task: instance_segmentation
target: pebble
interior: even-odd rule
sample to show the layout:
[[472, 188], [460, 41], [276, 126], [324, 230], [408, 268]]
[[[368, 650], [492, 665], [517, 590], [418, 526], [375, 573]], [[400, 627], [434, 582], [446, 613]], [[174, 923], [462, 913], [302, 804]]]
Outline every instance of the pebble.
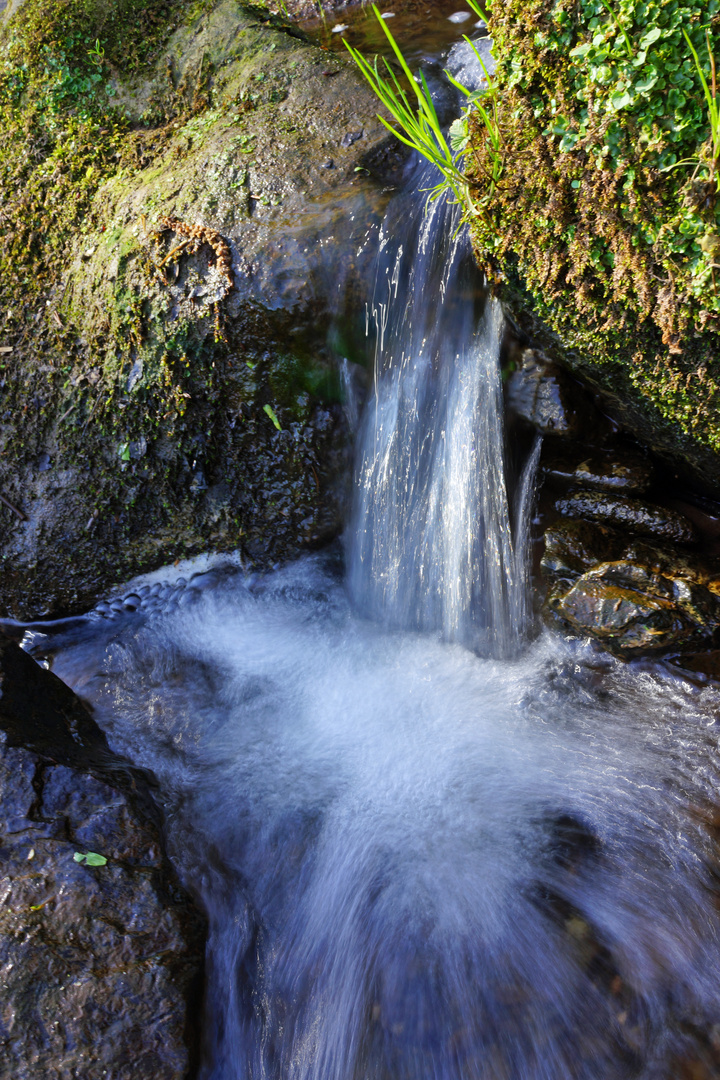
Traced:
[[462, 23], [471, 18], [471, 14], [465, 11], [463, 12], [458, 12], [454, 13], [448, 17], [448, 20], [453, 23], [458, 24]]

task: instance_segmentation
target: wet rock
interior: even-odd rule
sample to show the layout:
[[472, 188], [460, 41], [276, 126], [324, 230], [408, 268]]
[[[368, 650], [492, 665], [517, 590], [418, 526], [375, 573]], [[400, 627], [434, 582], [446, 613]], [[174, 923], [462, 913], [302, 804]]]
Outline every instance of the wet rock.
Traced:
[[[145, 777], [111, 753], [102, 734], [70, 690], [11, 642], [0, 642], [0, 885], [4, 902], [0, 911], [0, 965], [3, 987], [0, 1015], [0, 1080], [35, 1080], [39, 1077], [116, 1077], [123, 1080], [182, 1080], [193, 1067], [198, 1043], [195, 1022], [204, 933], [203, 920], [178, 884], [163, 854], [159, 818]], [[83, 865], [78, 859], [89, 852], [104, 856], [104, 865]]]
[[554, 592], [547, 598], [547, 607], [576, 630], [599, 639], [614, 651], [638, 654], [691, 646], [704, 639], [711, 639], [720, 627], [720, 600], [703, 585], [654, 573], [637, 563], [620, 560], [601, 564], [581, 575], [566, 592]]
[[545, 549], [541, 564], [544, 573], [552, 579], [572, 580], [597, 564], [618, 560], [634, 562], [644, 566], [652, 573], [656, 573], [705, 585], [712, 592], [720, 594], [720, 566], [716, 560], [701, 557], [695, 553], [636, 537], [629, 537], [616, 529], [599, 523], [577, 519], [559, 521], [547, 528], [544, 535]]
[[573, 580], [590, 568], [600, 563], [620, 557], [626, 545], [626, 538], [615, 530], [599, 524], [579, 519], [556, 523], [545, 531], [545, 551], [540, 565], [544, 573], [554, 579]]
[[600, 418], [591, 399], [582, 389], [562, 368], [546, 361], [541, 352], [527, 348], [523, 353], [520, 367], [512, 373], [506, 385], [507, 400], [511, 411], [531, 424], [542, 434], [551, 434], [572, 438], [583, 437], [587, 438], [598, 425]]
[[[44, 303], [28, 319], [30, 331], [13, 355], [13, 399], [0, 426], [0, 490], [25, 513], [26, 521], [0, 506], [4, 574], [0, 613], [30, 620], [60, 611], [85, 610], [118, 581], [199, 552], [237, 550], [264, 567], [340, 531], [344, 518], [350, 442], [341, 402], [331, 327], [352, 322], [374, 260], [375, 234], [406, 158], [377, 117], [377, 100], [348, 56], [334, 58], [329, 79], [327, 51], [228, 0], [186, 11], [155, 61], [130, 79], [113, 70], [113, 100], [129, 119], [133, 165], [111, 165], [87, 220], [96, 223], [68, 242], [55, 303], [62, 301], [62, 331]], [[48, 379], [38, 360], [56, 370], [72, 364], [72, 380]], [[191, 103], [178, 90], [197, 85], [200, 72], [208, 87]], [[36, 464], [44, 449], [52, 455], [53, 469], [40, 473]], [[180, 226], [214, 240], [194, 245]], [[32, 401], [43, 392], [42, 416]]]
[[341, 138], [340, 145], [344, 148], [349, 148], [363, 137], [363, 131], [362, 130], [355, 132], [348, 132]]
[[720, 567], [717, 562], [667, 544], [630, 536], [605, 524], [578, 519], [558, 522], [547, 529], [541, 568], [551, 583], [544, 609], [551, 621], [558, 618], [575, 630], [598, 639], [614, 652], [624, 655], [696, 648], [699, 643], [711, 643], [717, 635], [720, 624]]
[[684, 544], [693, 544], [697, 539], [696, 529], [687, 518], [675, 511], [635, 499], [609, 493], [579, 491], [556, 501], [555, 508], [561, 515], [569, 517], [580, 517], [618, 527], [629, 532]]
[[574, 481], [583, 486], [609, 491], [616, 491], [628, 494], [643, 494], [651, 484], [653, 468], [648, 461], [623, 455], [622, 459], [596, 457], [587, 459], [577, 466], [573, 474]]

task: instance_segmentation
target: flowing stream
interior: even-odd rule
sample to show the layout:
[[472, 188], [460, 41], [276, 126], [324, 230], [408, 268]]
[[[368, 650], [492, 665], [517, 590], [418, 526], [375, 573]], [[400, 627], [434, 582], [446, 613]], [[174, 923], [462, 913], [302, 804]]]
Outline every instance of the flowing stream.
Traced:
[[421, 197], [411, 192], [396, 201], [383, 228], [374, 294], [367, 306], [376, 380], [359, 426], [356, 500], [345, 546], [258, 577], [231, 568], [182, 583], [137, 586], [131, 603], [107, 605], [50, 637], [30, 634], [28, 646], [52, 656], [53, 669], [90, 702], [113, 747], [158, 776], [171, 857], [210, 919], [202, 1080], [644, 1080], [718, 1074], [683, 1072], [685, 1059], [713, 1065], [720, 1037], [720, 924], [718, 920], [718, 690], [690, 685], [660, 667], [624, 665], [586, 646], [546, 634], [527, 642], [526, 549], [536, 450], [512, 494], [507, 487], [498, 353], [501, 315], [482, 295], [463, 237], [438, 205], [423, 215]]

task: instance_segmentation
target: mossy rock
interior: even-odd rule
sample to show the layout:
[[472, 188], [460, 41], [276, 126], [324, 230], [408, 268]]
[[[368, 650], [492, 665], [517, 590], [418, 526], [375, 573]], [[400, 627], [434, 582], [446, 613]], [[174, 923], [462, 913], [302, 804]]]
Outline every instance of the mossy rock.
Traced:
[[[4, 611], [20, 618], [85, 606], [109, 586], [133, 574], [200, 551], [241, 549], [250, 562], [267, 563], [325, 539], [339, 528], [347, 447], [335, 360], [336, 328], [362, 291], [372, 251], [365, 238], [384, 213], [388, 180], [401, 162], [376, 114], [376, 102], [348, 60], [330, 56], [272, 18], [228, 0], [199, 6], [183, 19], [171, 4], [147, 49], [132, 38], [75, 42], [76, 31], [65, 27], [72, 0], [49, 5], [29, 0], [4, 28], [5, 58], [0, 80], [5, 127], [0, 139], [0, 188], [8, 226], [0, 237], [0, 303], [4, 320], [0, 410], [0, 476]], [[24, 62], [29, 55], [54, 56], [51, 32], [40, 43], [27, 37], [40, 6], [51, 25], [55, 10], [74, 52], [64, 46], [66, 65], [79, 89], [65, 103], [52, 67], [33, 77]], [[183, 226], [199, 225], [229, 252], [232, 286], [211, 246], [186, 243]], [[22, 161], [17, 157], [23, 137], [31, 148]], [[183, 224], [174, 229], [163, 226], [163, 217]], [[120, 22], [123, 8], [110, 6]]]
[[585, 375], [608, 396], [610, 408], [646, 442], [711, 489], [720, 484], [720, 301], [713, 264], [720, 246], [720, 207], [713, 170], [709, 122], [700, 78], [686, 33], [709, 79], [706, 27], [711, 51], [720, 56], [720, 11], [716, 0], [621, 1], [608, 7], [597, 0], [496, 0], [488, 17], [497, 61], [497, 116], [502, 146], [502, 175], [495, 190], [490, 184], [492, 149], [477, 116], [471, 124], [470, 168], [475, 181], [473, 239], [479, 259], [493, 277], [512, 317], [549, 355]]

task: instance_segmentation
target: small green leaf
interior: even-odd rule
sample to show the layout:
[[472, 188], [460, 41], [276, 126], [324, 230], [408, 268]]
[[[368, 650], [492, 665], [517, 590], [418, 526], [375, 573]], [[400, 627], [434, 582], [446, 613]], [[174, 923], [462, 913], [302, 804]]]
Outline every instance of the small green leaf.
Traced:
[[89, 866], [95, 866], [97, 867], [106, 865], [108, 861], [106, 857], [94, 852], [88, 852], [84, 854], [79, 852], [75, 852], [73, 858], [75, 862]]
[[97, 853], [92, 852], [88, 852], [86, 856], [86, 864], [89, 866], [103, 866], [107, 864], [107, 858]]
[[450, 142], [453, 151], [458, 152], [462, 151], [466, 146], [468, 139], [468, 133], [467, 122], [465, 118], [459, 118], [454, 120], [449, 129]]
[[611, 98], [611, 103], [612, 107], [615, 111], [619, 111], [632, 103], [633, 99], [627, 91], [624, 91], [613, 94]]
[[274, 411], [270, 405], [268, 404], [263, 406], [263, 410], [267, 415], [273, 423], [277, 430], [281, 431], [282, 429], [280, 424]]
[[663, 30], [657, 26], [654, 27], [643, 36], [640, 42], [640, 48], [646, 50], [648, 46], [660, 39], [663, 35]]

